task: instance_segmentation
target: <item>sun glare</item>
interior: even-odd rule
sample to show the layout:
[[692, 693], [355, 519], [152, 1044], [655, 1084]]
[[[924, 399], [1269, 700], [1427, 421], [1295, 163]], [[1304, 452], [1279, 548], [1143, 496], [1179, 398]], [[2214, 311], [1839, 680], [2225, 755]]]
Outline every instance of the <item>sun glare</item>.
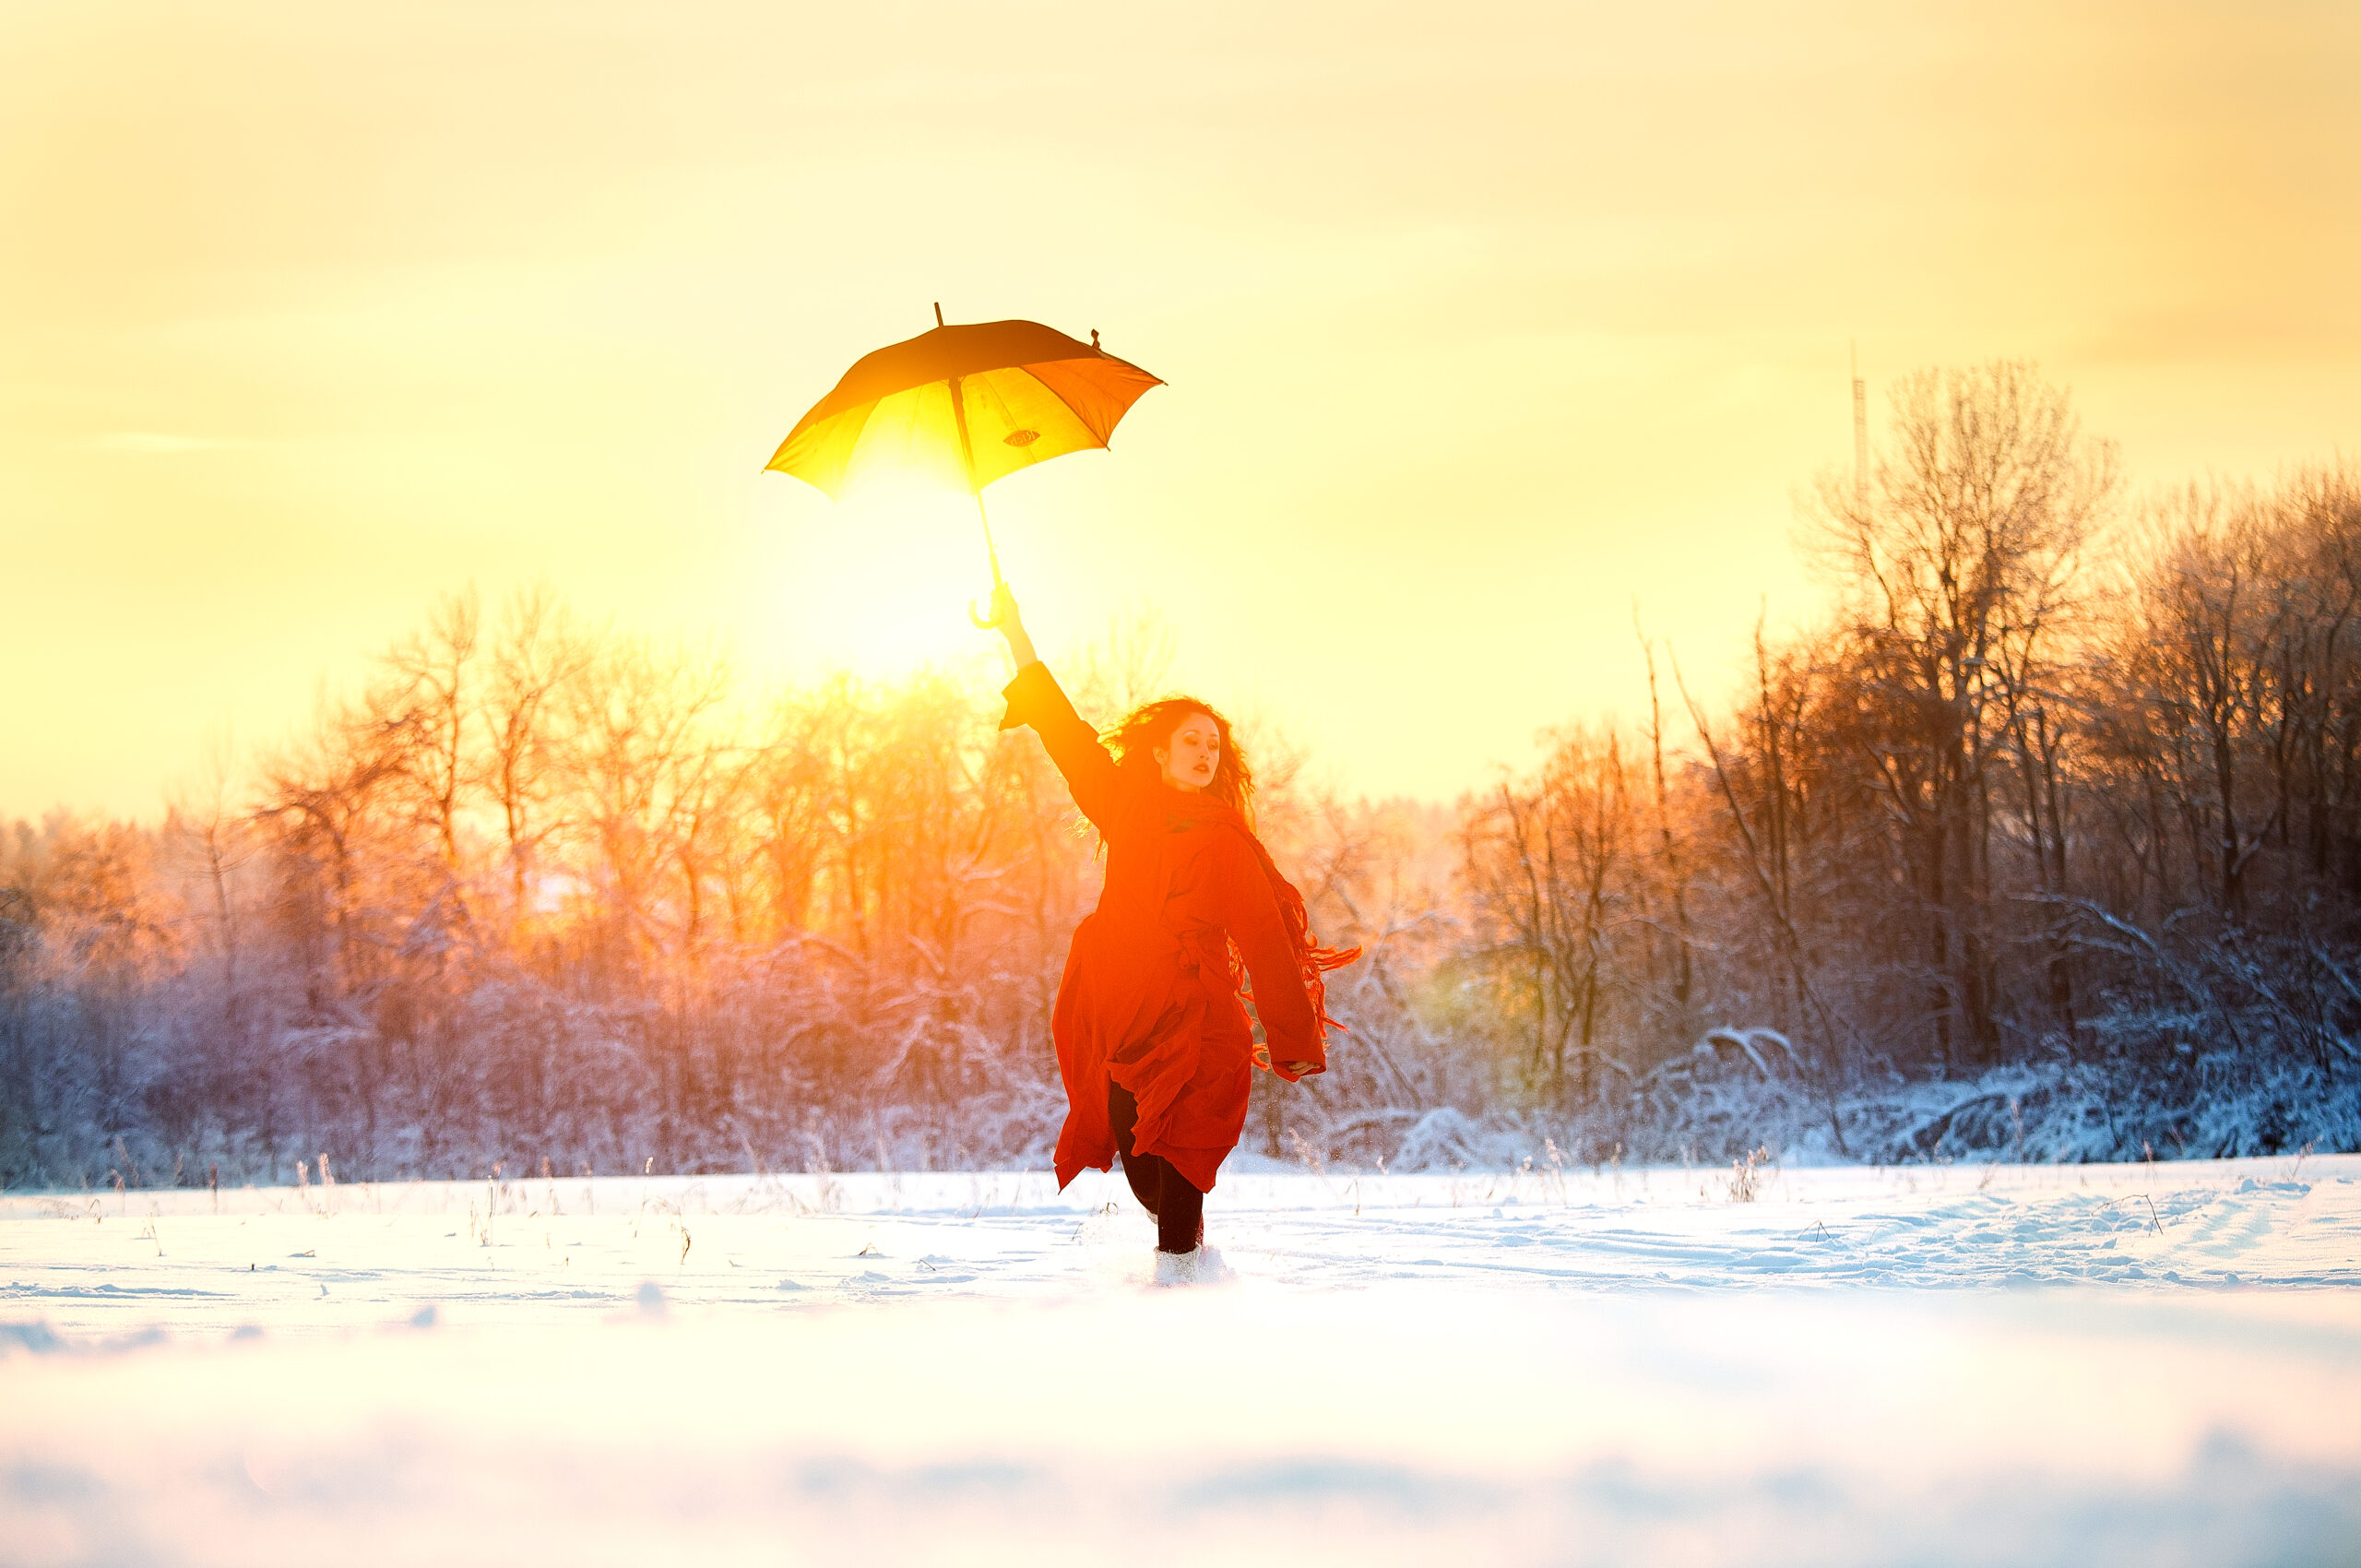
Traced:
[[879, 480], [836, 505], [798, 510], [784, 554], [785, 570], [794, 578], [826, 582], [826, 595], [792, 594], [808, 607], [799, 624], [784, 629], [801, 660], [878, 679], [901, 675], [926, 665], [960, 660], [990, 647], [967, 618], [967, 602], [987, 603], [992, 580], [974, 500], [964, 493], [907, 482]]

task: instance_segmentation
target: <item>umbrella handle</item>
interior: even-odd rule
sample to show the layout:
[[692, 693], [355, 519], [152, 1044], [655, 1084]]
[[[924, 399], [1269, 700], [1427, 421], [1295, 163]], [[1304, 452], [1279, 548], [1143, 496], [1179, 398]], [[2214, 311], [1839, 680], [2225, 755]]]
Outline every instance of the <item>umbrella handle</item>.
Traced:
[[[1003, 624], [996, 608], [993, 613], [988, 615], [978, 612], [977, 601], [971, 599], [968, 603], [967, 610], [971, 621], [976, 627], [986, 630], [997, 629]], [[998, 600], [1003, 585], [995, 552], [992, 563], [994, 581], [994, 600]]]

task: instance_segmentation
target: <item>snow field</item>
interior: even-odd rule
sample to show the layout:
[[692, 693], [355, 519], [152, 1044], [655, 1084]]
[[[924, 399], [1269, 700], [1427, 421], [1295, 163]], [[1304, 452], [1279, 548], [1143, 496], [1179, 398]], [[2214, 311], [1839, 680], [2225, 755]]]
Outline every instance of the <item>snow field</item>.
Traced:
[[[1046, 1173], [991, 1172], [580, 1180], [148, 1192], [0, 1198], [0, 1313], [72, 1335], [163, 1331], [202, 1336], [249, 1324], [291, 1334], [374, 1327], [431, 1306], [448, 1320], [549, 1321], [611, 1311], [652, 1279], [683, 1310], [752, 1312], [897, 1300], [1046, 1297], [1146, 1282], [1152, 1231], [1118, 1177], [1087, 1171], [1062, 1195]], [[2103, 1283], [2151, 1287], [2347, 1287], [2361, 1284], [2361, 1156], [2125, 1166], [1825, 1168], [1757, 1172], [1754, 1201], [1731, 1201], [1737, 1172], [1669, 1169], [1385, 1176], [1227, 1173], [1208, 1202], [1208, 1233], [1250, 1287], [1325, 1290], [1434, 1285], [1489, 1290]]]
[[1751, 1203], [1731, 1201], [1732, 1171], [1527, 1172], [1383, 1178], [1245, 1172], [1226, 1176], [1208, 1212], [1237, 1283], [1179, 1292], [1146, 1289], [1150, 1229], [1114, 1181], [1088, 1175], [1062, 1198], [1034, 1174], [762, 1177], [239, 1190], [65, 1195], [0, 1198], [0, 1562], [211, 1564], [322, 1556], [352, 1562], [1076, 1562], [1142, 1550], [1159, 1560], [1681, 1563], [2352, 1562], [2361, 1526], [2361, 1158], [2144, 1166], [1767, 1170]]

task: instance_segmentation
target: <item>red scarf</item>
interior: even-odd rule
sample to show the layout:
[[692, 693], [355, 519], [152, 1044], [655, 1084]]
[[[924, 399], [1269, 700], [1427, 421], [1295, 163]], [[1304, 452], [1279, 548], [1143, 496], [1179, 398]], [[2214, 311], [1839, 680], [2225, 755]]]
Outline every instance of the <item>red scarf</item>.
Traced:
[[[1311, 933], [1307, 907], [1299, 890], [1284, 877], [1240, 810], [1203, 792], [1185, 792], [1167, 787], [1162, 803], [1169, 818], [1181, 822], [1219, 824], [1236, 827], [1252, 849], [1279, 909], [1284, 929], [1301, 971], [1302, 980], [1320, 1028], [1349, 1032], [1326, 1014], [1324, 973], [1353, 962], [1362, 951], [1358, 945], [1343, 949], [1319, 945]], [[1242, 992], [1246, 991], [1244, 970], [1233, 944], [1229, 956], [1232, 982]]]

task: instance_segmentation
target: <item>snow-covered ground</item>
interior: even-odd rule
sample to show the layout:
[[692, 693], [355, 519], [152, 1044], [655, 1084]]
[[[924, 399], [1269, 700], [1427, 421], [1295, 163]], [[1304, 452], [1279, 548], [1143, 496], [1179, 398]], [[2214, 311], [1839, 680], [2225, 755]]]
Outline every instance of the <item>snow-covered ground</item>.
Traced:
[[1208, 1206], [1236, 1280], [1181, 1292], [1147, 1289], [1150, 1229], [1114, 1180], [1088, 1174], [1062, 1198], [1042, 1175], [957, 1174], [567, 1181], [0, 1198], [0, 1561], [18, 1563], [1060, 1562], [1091, 1559], [1627, 1563], [2351, 1563], [2361, 1549], [2361, 1157], [2114, 1167], [1951, 1166], [1756, 1172], [1667, 1170], [1382, 1177], [1231, 1172]]

